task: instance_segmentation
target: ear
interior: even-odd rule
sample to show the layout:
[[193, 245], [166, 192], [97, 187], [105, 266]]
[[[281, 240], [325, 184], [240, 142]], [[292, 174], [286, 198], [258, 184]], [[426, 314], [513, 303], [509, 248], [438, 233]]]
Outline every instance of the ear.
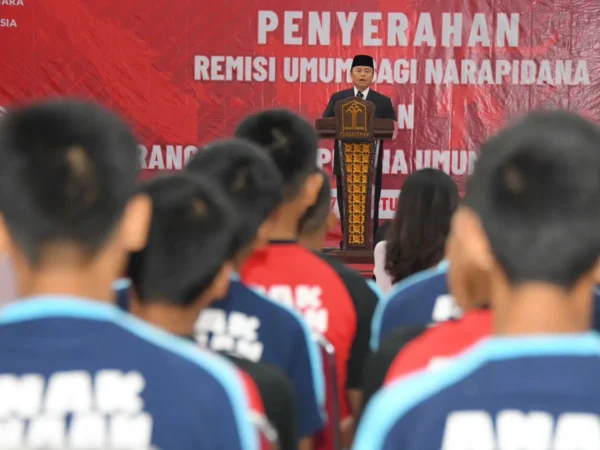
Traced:
[[597, 285], [600, 284], [600, 258], [598, 258], [595, 265], [592, 270], [592, 275], [594, 280]]
[[452, 239], [455, 239], [454, 245], [460, 246], [462, 252], [477, 269], [486, 272], [490, 271], [494, 266], [496, 262], [479, 217], [471, 210], [462, 206], [455, 214], [452, 220]]
[[302, 195], [304, 205], [308, 208], [316, 203], [319, 193], [324, 181], [322, 174], [318, 172], [310, 176], [306, 181], [303, 188], [303, 197]]
[[11, 236], [5, 221], [3, 215], [0, 214], [0, 253], [5, 253], [10, 252], [11, 248], [11, 240], [12, 242]]
[[223, 298], [227, 295], [231, 280], [234, 270], [234, 266], [232, 262], [225, 262], [209, 287], [203, 295], [203, 307], [207, 307], [215, 301], [219, 299]]
[[146, 195], [142, 194], [138, 194], [130, 200], [125, 209], [121, 225], [121, 240], [125, 249], [129, 252], [136, 252], [142, 250], [146, 245], [151, 222], [152, 210], [152, 206], [151, 199]]

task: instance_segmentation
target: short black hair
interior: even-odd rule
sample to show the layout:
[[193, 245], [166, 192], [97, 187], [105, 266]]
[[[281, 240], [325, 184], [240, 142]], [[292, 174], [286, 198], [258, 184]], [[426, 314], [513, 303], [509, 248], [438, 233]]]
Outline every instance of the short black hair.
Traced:
[[534, 112], [501, 131], [484, 145], [472, 176], [468, 181], [464, 204], [479, 216], [493, 253], [512, 285], [528, 282], [546, 282], [568, 289], [572, 288], [581, 276], [593, 268], [600, 254], [600, 130], [597, 125], [573, 113], [561, 111], [548, 112]]
[[152, 219], [147, 246], [144, 250], [131, 254], [128, 270], [128, 275], [141, 303], [168, 302], [173, 305], [188, 306], [194, 303], [198, 298], [212, 283], [226, 261], [233, 257], [238, 250], [235, 245], [237, 228], [237, 215], [225, 195], [213, 180], [183, 173], [159, 176], [143, 184], [140, 190], [151, 197], [152, 205]]
[[192, 174], [200, 174], [213, 178], [222, 186], [237, 210], [241, 221], [238, 237], [240, 246], [245, 246], [254, 240], [259, 227], [273, 212], [283, 200], [283, 182], [280, 174], [273, 162], [257, 145], [249, 141], [238, 139], [231, 139], [214, 142], [195, 154], [187, 165], [185, 170]]
[[121, 218], [127, 203], [136, 191], [136, 180], [140, 167], [137, 142], [128, 126], [115, 115], [94, 104], [73, 100], [52, 100], [9, 111], [0, 123], [0, 208], [10, 233], [31, 264], [39, 264], [41, 250], [48, 244], [65, 242], [80, 245], [87, 258], [93, 257], [108, 239]]
[[293, 200], [298, 194], [309, 176], [315, 173], [318, 168], [317, 164], [318, 138], [316, 131], [310, 123], [292, 112], [284, 109], [271, 109], [247, 117], [238, 127], [235, 133], [237, 137], [248, 139], [260, 145], [272, 158], [280, 172], [284, 181], [284, 199]]
[[306, 212], [299, 222], [299, 233], [304, 234], [311, 234], [321, 229], [327, 220], [331, 211], [331, 187], [328, 174], [322, 170], [320, 170], [323, 178], [323, 182], [317, 198], [315, 204], [308, 208]]

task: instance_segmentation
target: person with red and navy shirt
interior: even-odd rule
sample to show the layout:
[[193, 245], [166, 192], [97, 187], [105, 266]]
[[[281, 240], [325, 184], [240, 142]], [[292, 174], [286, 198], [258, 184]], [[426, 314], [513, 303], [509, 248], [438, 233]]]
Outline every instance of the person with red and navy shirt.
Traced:
[[[323, 175], [316, 166], [318, 138], [314, 129], [309, 123], [287, 111], [270, 110], [248, 117], [236, 130], [236, 136], [258, 143], [274, 161], [284, 181], [284, 200], [274, 219], [269, 247], [258, 250], [247, 260], [240, 273], [242, 281], [277, 301], [302, 313], [312, 331], [326, 338], [334, 346], [340, 387], [348, 387], [347, 379], [355, 380], [355, 373], [349, 373], [348, 369], [354, 369], [362, 374], [362, 368], [367, 354], [372, 312], [366, 317], [362, 316], [363, 309], [355, 303], [356, 299], [336, 270], [320, 256], [298, 243], [299, 226], [308, 209], [317, 203], [324, 183]], [[342, 420], [351, 416], [353, 412], [344, 394], [340, 399]], [[354, 403], [360, 403], [360, 386], [351, 386], [358, 400]], [[367, 288], [371, 296], [373, 310], [378, 298]]]
[[463, 316], [459, 319], [449, 320], [435, 325], [406, 345], [399, 353], [391, 365], [386, 377], [385, 384], [389, 384], [400, 378], [421, 370], [435, 370], [448, 364], [452, 359], [492, 333], [492, 314], [487, 300], [489, 296], [486, 275], [463, 254], [455, 228], [452, 228], [446, 244], [446, 253], [450, 263], [448, 269], [448, 282], [452, 296], [463, 312]]
[[451, 294], [464, 313], [461, 318], [448, 320], [431, 326], [400, 328], [386, 336], [381, 347], [370, 359], [365, 378], [365, 389], [366, 403], [384, 384], [388, 384], [399, 378], [418, 371], [442, 367], [458, 355], [483, 338], [491, 334], [492, 316], [487, 304], [489, 296], [484, 274], [464, 258], [456, 239], [451, 232], [446, 243], [446, 253], [450, 262], [448, 269], [448, 277]]
[[[309, 439], [324, 427], [324, 386], [321, 357], [317, 347], [304, 320], [293, 308], [289, 308], [251, 289], [241, 282], [237, 273], [232, 278], [227, 293], [199, 314], [195, 328], [196, 340], [204, 347], [256, 362], [268, 363], [281, 369], [289, 378], [294, 386], [297, 424], [296, 428], [301, 439]], [[263, 247], [268, 243], [266, 236], [272, 224], [272, 215], [280, 204], [283, 196], [283, 183], [276, 167], [269, 157], [252, 143], [239, 140], [227, 140], [210, 144], [192, 158], [186, 167], [186, 172], [193, 176], [211, 177], [216, 185], [222, 187], [240, 214], [238, 238], [239, 249], [234, 258], [234, 267], [237, 271], [255, 249]], [[283, 441], [281, 447], [290, 448]]]
[[337, 358], [338, 388], [338, 398], [341, 399], [342, 421], [341, 425], [342, 441], [347, 444], [351, 442], [354, 431], [356, 414], [362, 409], [363, 395], [362, 391], [365, 361], [368, 351], [372, 318], [380, 296], [377, 286], [366, 281], [362, 275], [334, 258], [325, 254], [321, 250], [325, 244], [327, 233], [337, 225], [337, 218], [330, 209], [331, 201], [331, 189], [327, 174], [322, 172], [324, 181], [315, 205], [311, 206], [300, 221], [299, 230], [299, 242], [332, 267], [344, 284], [351, 297], [354, 308], [356, 312], [357, 324], [349, 359]]
[[[257, 450], [259, 438], [248, 417], [248, 402], [241, 379], [231, 363], [201, 351], [195, 345], [138, 320], [116, 308], [110, 283], [124, 272], [128, 255], [145, 247], [152, 207], [146, 195], [137, 193], [136, 180], [139, 169], [138, 145], [127, 126], [113, 115], [94, 105], [72, 100], [54, 100], [11, 111], [0, 124], [0, 184], [11, 189], [0, 189], [2, 250], [11, 255], [19, 280], [19, 301], [0, 310], [0, 448], [103, 448], [226, 449]], [[228, 226], [222, 232], [234, 237]], [[219, 252], [210, 256], [219, 260]]]
[[493, 310], [493, 336], [482, 340], [443, 369], [403, 377], [383, 389], [374, 397], [366, 411], [356, 439], [355, 449], [498, 449], [536, 447], [552, 450], [571, 448], [600, 448], [600, 335], [590, 331], [593, 312], [593, 292], [600, 276], [600, 127], [575, 114], [557, 111], [532, 113], [499, 133], [484, 145], [473, 174], [468, 182], [466, 197], [453, 220], [452, 228], [463, 256], [484, 273]]

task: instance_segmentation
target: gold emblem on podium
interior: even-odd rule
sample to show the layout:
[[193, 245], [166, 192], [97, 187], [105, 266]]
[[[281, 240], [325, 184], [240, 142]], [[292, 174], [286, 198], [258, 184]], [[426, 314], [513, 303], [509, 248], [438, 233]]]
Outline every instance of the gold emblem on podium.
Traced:
[[344, 104], [342, 107], [340, 135], [346, 137], [369, 137], [369, 126], [368, 122], [369, 118], [366, 104], [357, 100], [353, 100]]

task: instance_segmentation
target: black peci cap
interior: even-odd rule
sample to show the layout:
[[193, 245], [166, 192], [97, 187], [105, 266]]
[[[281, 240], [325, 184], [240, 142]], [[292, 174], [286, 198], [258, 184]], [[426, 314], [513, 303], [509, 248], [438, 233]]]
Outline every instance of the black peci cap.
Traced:
[[372, 57], [367, 55], [356, 55], [353, 60], [352, 64], [351, 69], [358, 66], [374, 68], [374, 61]]

